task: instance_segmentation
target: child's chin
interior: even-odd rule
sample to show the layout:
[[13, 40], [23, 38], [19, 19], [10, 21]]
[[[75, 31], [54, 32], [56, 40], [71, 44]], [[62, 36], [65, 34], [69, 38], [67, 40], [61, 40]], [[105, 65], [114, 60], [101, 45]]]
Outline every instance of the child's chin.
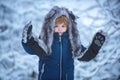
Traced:
[[63, 33], [59, 33], [60, 37], [62, 34]]

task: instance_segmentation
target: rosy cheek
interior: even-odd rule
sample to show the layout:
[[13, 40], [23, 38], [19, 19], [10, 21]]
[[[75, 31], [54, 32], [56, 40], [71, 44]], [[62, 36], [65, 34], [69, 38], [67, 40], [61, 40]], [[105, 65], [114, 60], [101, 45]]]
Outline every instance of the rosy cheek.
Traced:
[[55, 32], [57, 32], [59, 30], [55, 28], [54, 31]]

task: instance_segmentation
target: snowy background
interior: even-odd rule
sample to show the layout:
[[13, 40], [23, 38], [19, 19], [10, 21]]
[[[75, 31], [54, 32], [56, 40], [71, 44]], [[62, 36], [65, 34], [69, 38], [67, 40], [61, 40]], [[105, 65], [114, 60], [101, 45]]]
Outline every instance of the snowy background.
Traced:
[[41, 26], [43, 22], [45, 16], [53, 6], [60, 6], [68, 8], [70, 10], [80, 18], [78, 19], [77, 20], [78, 26], [80, 33], [81, 41], [84, 46], [88, 47], [91, 42], [94, 35], [97, 31], [101, 29], [105, 32], [107, 33], [107, 39], [104, 45], [97, 56], [92, 60], [88, 62], [84, 62], [75, 60], [75, 80], [120, 80], [120, 1], [118, 0], [67, 0], [63, 0], [65, 1], [59, 0], [0, 0], [0, 80], [37, 80], [38, 74], [38, 57], [34, 55], [30, 55], [25, 52], [21, 44], [22, 31], [25, 24], [26, 24], [30, 21], [32, 21], [33, 27], [34, 25], [33, 31], [38, 37], [41, 30]]

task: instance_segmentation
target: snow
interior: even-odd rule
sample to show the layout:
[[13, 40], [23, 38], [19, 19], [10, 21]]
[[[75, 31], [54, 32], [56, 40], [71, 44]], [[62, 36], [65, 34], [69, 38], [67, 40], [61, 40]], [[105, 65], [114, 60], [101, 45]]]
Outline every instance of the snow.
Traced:
[[84, 46], [88, 47], [91, 42], [93, 37], [97, 31], [102, 30], [107, 33], [107, 38], [105, 43], [97, 56], [92, 60], [88, 62], [84, 62], [75, 60], [75, 79], [73, 80], [119, 80], [118, 77], [120, 77], [120, 25], [120, 14], [119, 16], [120, 10], [120, 4], [119, 0], [76, 0], [72, 1], [68, 0], [63, 1], [61, 0], [50, 0], [52, 1], [44, 0], [0, 0], [0, 80], [37, 80], [38, 74], [38, 64], [39, 58], [35, 55], [30, 55], [25, 52], [21, 44], [21, 40], [22, 32], [24, 25], [30, 21], [32, 21], [33, 27], [34, 25], [33, 31], [38, 37], [41, 30], [41, 27], [45, 16], [53, 6], [63, 6], [69, 9], [70, 10], [79, 17], [77, 20], [79, 32], [80, 32], [81, 41]]

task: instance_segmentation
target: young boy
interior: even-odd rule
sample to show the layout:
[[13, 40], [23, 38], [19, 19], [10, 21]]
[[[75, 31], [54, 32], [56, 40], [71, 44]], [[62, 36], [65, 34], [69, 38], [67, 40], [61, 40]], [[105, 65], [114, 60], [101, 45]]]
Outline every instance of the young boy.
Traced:
[[56, 6], [54, 6], [46, 16], [45, 19], [40, 36], [38, 38], [32, 35], [32, 27], [31, 23], [27, 24], [24, 29], [23, 33], [22, 44], [25, 50], [30, 54], [34, 54], [38, 56], [40, 60], [39, 61], [39, 76], [38, 80], [74, 80], [74, 58], [76, 58], [79, 60], [84, 61], [88, 61], [92, 59], [97, 55], [105, 40], [105, 36], [100, 32], [96, 33], [91, 44], [87, 49], [81, 44], [79, 35], [76, 24], [75, 20], [76, 18], [74, 14], [72, 12], [65, 8], [60, 8]]

